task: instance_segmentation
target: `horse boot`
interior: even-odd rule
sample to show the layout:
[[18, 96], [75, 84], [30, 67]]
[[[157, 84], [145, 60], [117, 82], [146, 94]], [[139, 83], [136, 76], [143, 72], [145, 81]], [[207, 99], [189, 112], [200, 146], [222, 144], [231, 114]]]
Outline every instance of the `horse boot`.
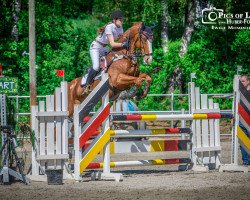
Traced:
[[89, 94], [91, 91], [90, 87], [93, 82], [94, 77], [97, 75], [98, 71], [96, 71], [92, 68], [91, 68], [88, 74], [86, 82], [86, 87], [84, 92], [85, 94]]

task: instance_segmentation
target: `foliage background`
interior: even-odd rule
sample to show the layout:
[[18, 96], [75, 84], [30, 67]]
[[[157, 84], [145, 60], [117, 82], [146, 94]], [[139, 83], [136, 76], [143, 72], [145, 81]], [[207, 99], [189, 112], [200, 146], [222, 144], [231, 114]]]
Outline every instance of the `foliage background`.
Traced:
[[[153, 63], [149, 66], [142, 66], [141, 70], [152, 75], [153, 80], [150, 93], [168, 93], [168, 79], [178, 65], [183, 71], [184, 92], [187, 92], [187, 83], [190, 79], [190, 72], [196, 72], [197, 76], [196, 85], [201, 87], [203, 93], [228, 93], [232, 92], [232, 83], [233, 77], [236, 72], [236, 65], [242, 65], [244, 74], [249, 74], [250, 58], [249, 52], [250, 46], [250, 30], [212, 30], [198, 22], [201, 19], [197, 19], [187, 53], [182, 59], [179, 54], [181, 39], [185, 27], [184, 20], [185, 13], [188, 3], [192, 0], [172, 0], [164, 1], [168, 3], [169, 27], [169, 33], [168, 52], [164, 54], [161, 44], [161, 29], [162, 9], [160, 0], [67, 0], [36, 0], [36, 39], [37, 55], [36, 59], [37, 71], [37, 91], [38, 95], [52, 94], [55, 87], [59, 85], [61, 78], [56, 76], [56, 69], [65, 69], [65, 79], [69, 81], [76, 77], [82, 76], [85, 73], [86, 67], [90, 65], [89, 46], [91, 42], [95, 37], [97, 33], [97, 28], [106, 24], [109, 20], [110, 13], [114, 10], [119, 9], [124, 11], [126, 18], [124, 24], [125, 30], [131, 26], [132, 22], [139, 21], [145, 21], [149, 26], [156, 22], [159, 24], [154, 32], [154, 58]], [[29, 95], [29, 62], [27, 54], [28, 50], [28, 0], [19, 0], [21, 7], [18, 23], [18, 40], [13, 40], [11, 33], [13, 22], [13, 7], [16, 0], [1, 0], [0, 15], [0, 62], [3, 66], [5, 76], [19, 77], [19, 95]], [[217, 8], [223, 9], [228, 13], [243, 13], [250, 10], [250, 2], [245, 0], [207, 1], [203, 0], [198, 2], [211, 4]], [[149, 107], [154, 105], [155, 99], [150, 98], [139, 103], [141, 108], [149, 109]], [[158, 106], [170, 105], [168, 101], [161, 99], [156, 100], [162, 103]]]

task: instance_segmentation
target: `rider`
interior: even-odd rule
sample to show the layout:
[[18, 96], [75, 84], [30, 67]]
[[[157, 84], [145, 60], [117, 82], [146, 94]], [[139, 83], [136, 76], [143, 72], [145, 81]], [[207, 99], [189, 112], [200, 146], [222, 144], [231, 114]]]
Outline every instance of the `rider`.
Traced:
[[119, 34], [123, 34], [123, 30], [122, 26], [124, 17], [123, 13], [121, 11], [117, 10], [112, 13], [111, 18], [112, 22], [110, 22], [106, 25], [103, 28], [103, 29], [91, 44], [90, 47], [90, 54], [92, 62], [92, 67], [89, 72], [88, 75], [86, 82], [86, 87], [85, 92], [90, 92], [90, 86], [93, 81], [94, 78], [97, 74], [100, 68], [100, 64], [99, 62], [100, 56], [104, 55], [108, 52], [106, 48], [104, 47], [110, 44], [112, 48], [127, 47], [129, 46], [128, 42], [118, 43], [114, 41], [118, 38]]

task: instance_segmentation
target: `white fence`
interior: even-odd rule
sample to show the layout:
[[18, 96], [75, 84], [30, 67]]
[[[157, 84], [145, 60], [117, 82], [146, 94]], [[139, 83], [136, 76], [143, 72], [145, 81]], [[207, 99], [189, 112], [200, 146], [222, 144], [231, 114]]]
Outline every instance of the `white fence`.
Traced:
[[55, 88], [55, 95], [46, 95], [46, 102], [40, 100], [38, 106], [33, 106], [31, 115], [32, 119], [32, 128], [34, 133], [35, 143], [32, 154], [32, 175], [35, 176], [44, 173], [45, 169], [49, 169], [64, 168], [64, 160], [69, 158], [68, 153], [68, 109], [68, 105], [67, 82], [62, 82], [60, 88]]

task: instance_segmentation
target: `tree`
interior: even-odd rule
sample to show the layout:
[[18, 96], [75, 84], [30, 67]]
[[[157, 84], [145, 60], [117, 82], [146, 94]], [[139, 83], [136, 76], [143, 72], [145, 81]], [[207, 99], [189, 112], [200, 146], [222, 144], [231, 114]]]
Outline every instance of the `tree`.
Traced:
[[161, 45], [163, 49], [163, 51], [165, 54], [168, 50], [169, 32], [169, 26], [168, 28], [169, 17], [170, 17], [168, 13], [168, 4], [166, 0], [161, 0], [162, 11], [161, 26]]
[[185, 27], [183, 35], [182, 34], [180, 53], [180, 57], [182, 57], [187, 53], [188, 45], [190, 42], [192, 34], [194, 30], [194, 26], [196, 13], [196, 0], [190, 0], [188, 4], [187, 5], [185, 15]]
[[11, 35], [14, 41], [18, 41], [19, 36], [18, 31], [18, 24], [19, 16], [21, 8], [21, 0], [14, 0], [12, 5], [13, 9], [12, 14], [12, 28]]
[[[182, 59], [187, 52], [188, 46], [190, 42], [192, 34], [194, 30], [194, 26], [196, 13], [196, 0], [189, 0], [186, 5], [185, 18], [185, 23], [184, 30], [181, 41], [181, 45], [179, 55]], [[182, 93], [183, 89], [182, 70], [178, 64], [175, 69], [171, 75], [170, 74], [169, 83], [169, 91], [173, 92], [175, 88], [175, 85], [177, 85], [179, 90], [180, 90]]]

